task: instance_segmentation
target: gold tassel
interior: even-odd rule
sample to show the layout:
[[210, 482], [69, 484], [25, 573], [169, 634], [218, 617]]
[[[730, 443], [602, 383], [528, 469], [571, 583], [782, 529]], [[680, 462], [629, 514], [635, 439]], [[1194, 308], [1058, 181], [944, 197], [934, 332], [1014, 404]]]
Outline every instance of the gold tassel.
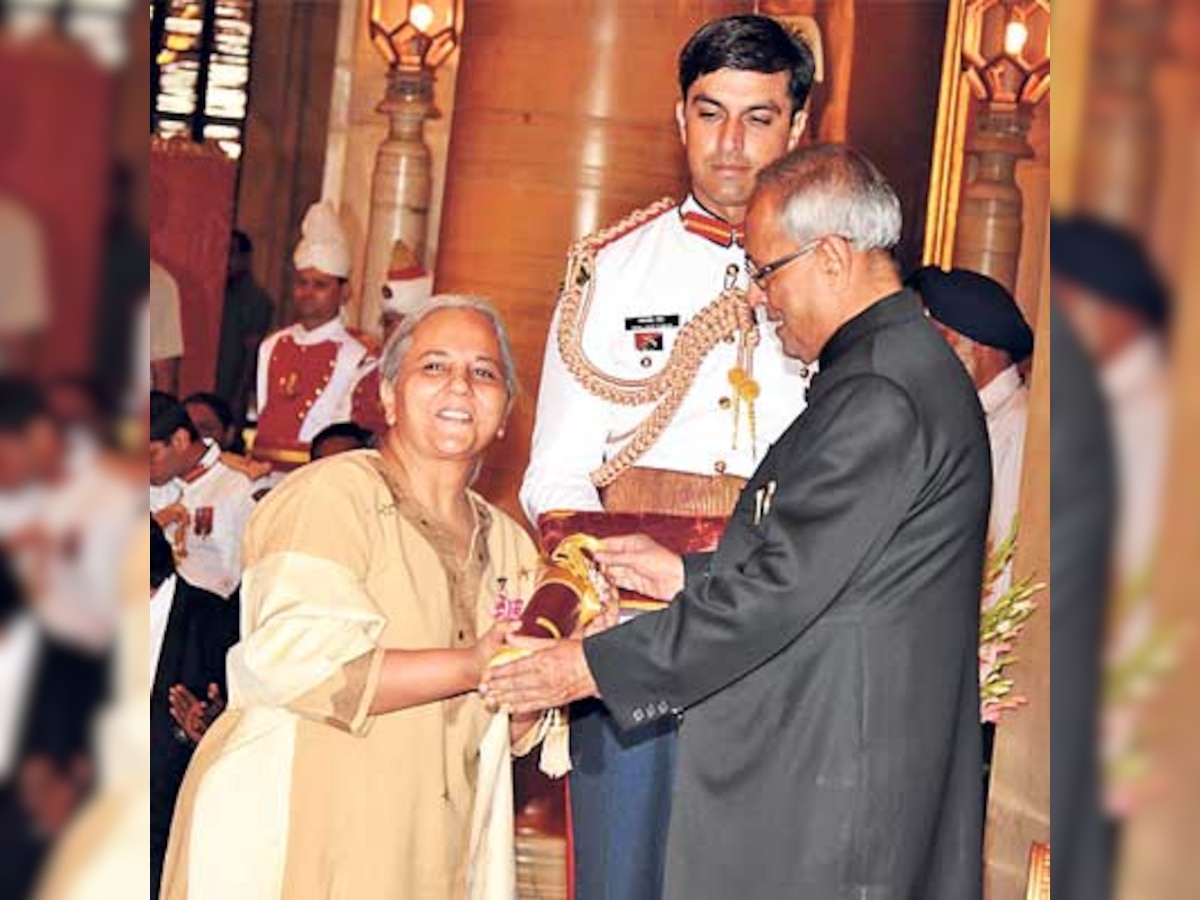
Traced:
[[557, 708], [547, 712], [546, 730], [539, 762], [539, 769], [550, 778], [555, 779], [561, 778], [571, 770], [569, 725], [566, 710]]

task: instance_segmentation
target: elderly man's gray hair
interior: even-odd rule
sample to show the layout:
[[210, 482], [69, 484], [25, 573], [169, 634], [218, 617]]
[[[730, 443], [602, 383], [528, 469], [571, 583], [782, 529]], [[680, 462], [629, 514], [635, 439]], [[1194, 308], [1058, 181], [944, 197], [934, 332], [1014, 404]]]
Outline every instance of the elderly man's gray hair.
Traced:
[[861, 153], [845, 145], [821, 144], [796, 149], [765, 168], [758, 177], [759, 189], [773, 189], [782, 207], [782, 226], [801, 244], [827, 236], [842, 236], [859, 251], [890, 250], [900, 241], [902, 221], [901, 206], [895, 191], [878, 169]]
[[381, 379], [388, 384], [393, 384], [401, 371], [404, 359], [412, 344], [413, 333], [426, 318], [440, 311], [454, 309], [474, 311], [486, 317], [491, 324], [500, 349], [503, 380], [511, 403], [517, 395], [518, 387], [515, 364], [507, 332], [499, 313], [483, 298], [463, 295], [444, 294], [431, 297], [406, 316], [384, 348], [380, 368]]

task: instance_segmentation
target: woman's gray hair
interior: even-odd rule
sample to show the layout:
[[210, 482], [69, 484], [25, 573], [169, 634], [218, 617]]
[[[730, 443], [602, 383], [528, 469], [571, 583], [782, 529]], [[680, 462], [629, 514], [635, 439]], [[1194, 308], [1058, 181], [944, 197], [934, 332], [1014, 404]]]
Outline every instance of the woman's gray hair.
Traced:
[[842, 236], [860, 251], [888, 251], [898, 244], [901, 236], [902, 216], [899, 198], [882, 173], [860, 152], [845, 145], [819, 144], [794, 150], [765, 168], [758, 177], [759, 189], [772, 189], [781, 205], [781, 223], [784, 229], [801, 244], [828, 236]]
[[440, 311], [454, 309], [477, 312], [487, 318], [492, 325], [500, 350], [503, 380], [511, 404], [517, 396], [518, 384], [515, 364], [507, 331], [499, 314], [491, 304], [483, 298], [465, 295], [444, 294], [431, 297], [405, 316], [404, 320], [385, 345], [380, 365], [381, 380], [389, 385], [394, 383], [400, 372], [406, 355], [412, 344], [413, 333], [426, 318]]

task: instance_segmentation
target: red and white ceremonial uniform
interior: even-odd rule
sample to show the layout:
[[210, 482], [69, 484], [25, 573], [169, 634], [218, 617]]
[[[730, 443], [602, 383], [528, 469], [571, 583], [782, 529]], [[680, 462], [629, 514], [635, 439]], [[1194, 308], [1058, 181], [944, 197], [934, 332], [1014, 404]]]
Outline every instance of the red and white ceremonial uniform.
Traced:
[[312, 438], [332, 423], [351, 421], [353, 392], [366, 366], [373, 362], [366, 345], [352, 335], [337, 318], [315, 329], [308, 330], [297, 324], [276, 332], [264, 340], [259, 349], [257, 395], [259, 399], [257, 432], [253, 452], [254, 457], [271, 462], [276, 469], [286, 471], [307, 462]]

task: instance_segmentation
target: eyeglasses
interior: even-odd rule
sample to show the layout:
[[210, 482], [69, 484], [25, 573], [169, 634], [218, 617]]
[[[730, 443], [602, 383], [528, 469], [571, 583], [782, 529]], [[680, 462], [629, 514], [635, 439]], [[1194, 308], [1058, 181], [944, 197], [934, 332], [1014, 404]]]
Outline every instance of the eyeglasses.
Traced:
[[796, 250], [760, 267], [755, 265], [751, 259], [747, 258], [744, 265], [745, 270], [754, 284], [762, 291], [766, 291], [768, 280], [774, 273], [817, 248], [823, 241], [830, 237], [835, 237], [839, 235], [826, 235], [814, 239], [806, 243]]

